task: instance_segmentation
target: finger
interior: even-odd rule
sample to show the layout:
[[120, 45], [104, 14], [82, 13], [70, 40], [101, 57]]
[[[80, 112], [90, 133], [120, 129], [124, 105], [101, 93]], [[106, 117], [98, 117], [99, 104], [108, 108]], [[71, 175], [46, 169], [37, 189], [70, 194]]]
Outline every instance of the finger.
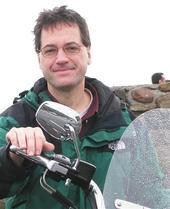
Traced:
[[18, 142], [17, 137], [15, 130], [15, 128], [14, 128], [10, 129], [10, 131], [6, 134], [6, 138], [7, 142], [12, 142], [10, 143], [16, 146], [18, 146]]
[[43, 146], [43, 151], [52, 151], [56, 148], [55, 147], [53, 144], [46, 141]]
[[42, 151], [43, 147], [43, 145], [46, 141], [46, 139], [43, 132], [39, 127], [35, 127], [34, 130], [34, 138], [36, 139], [35, 142], [35, 153], [36, 155], [40, 155]]
[[36, 144], [35, 139], [36, 141], [34, 134], [34, 129], [30, 127], [26, 127], [28, 128], [24, 128], [25, 137], [26, 141], [26, 144], [27, 148], [26, 153], [31, 156], [35, 155], [35, 149], [36, 151], [35, 144]]
[[11, 129], [6, 135], [7, 140], [11, 142], [11, 144], [12, 144], [23, 149], [24, 148], [26, 148], [26, 143], [24, 131], [23, 132], [22, 128], [15, 128], [15, 127]]
[[15, 130], [17, 138], [18, 143], [18, 147], [22, 149], [26, 149], [27, 147], [26, 137], [25, 132], [25, 128], [16, 128]]
[[[18, 147], [20, 146], [19, 143], [18, 138], [20, 134], [20, 131], [23, 132], [20, 130], [19, 132], [17, 128], [12, 128], [6, 135], [6, 137], [7, 141], [14, 145]], [[23, 159], [11, 152], [9, 152], [9, 155], [10, 157], [17, 166], [21, 166], [23, 161]], [[22, 147], [25, 147], [25, 145], [22, 145]]]

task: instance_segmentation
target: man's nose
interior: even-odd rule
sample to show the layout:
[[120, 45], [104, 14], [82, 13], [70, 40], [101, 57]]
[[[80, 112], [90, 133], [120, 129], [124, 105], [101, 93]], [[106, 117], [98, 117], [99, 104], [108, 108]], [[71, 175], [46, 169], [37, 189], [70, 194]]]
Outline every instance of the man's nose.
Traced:
[[67, 55], [61, 47], [58, 51], [56, 58], [56, 61], [60, 62], [63, 61], [68, 61], [68, 56]]

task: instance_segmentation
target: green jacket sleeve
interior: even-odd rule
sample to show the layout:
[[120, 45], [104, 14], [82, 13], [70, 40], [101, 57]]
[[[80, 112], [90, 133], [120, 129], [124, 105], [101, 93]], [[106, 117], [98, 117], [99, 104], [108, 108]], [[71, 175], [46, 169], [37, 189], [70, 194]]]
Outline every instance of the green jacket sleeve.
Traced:
[[31, 170], [31, 167], [29, 163], [28, 162], [28, 166], [26, 161], [25, 165], [27, 166], [24, 166], [21, 168], [16, 167], [13, 163], [11, 159], [9, 158], [8, 151], [6, 148], [7, 144], [6, 139], [6, 134], [12, 127], [16, 127], [20, 126], [18, 124], [13, 118], [9, 117], [1, 116], [0, 119], [0, 198], [2, 198], [13, 195], [17, 190], [22, 188], [21, 184], [22, 185], [24, 185], [27, 178], [26, 178], [29, 174]]

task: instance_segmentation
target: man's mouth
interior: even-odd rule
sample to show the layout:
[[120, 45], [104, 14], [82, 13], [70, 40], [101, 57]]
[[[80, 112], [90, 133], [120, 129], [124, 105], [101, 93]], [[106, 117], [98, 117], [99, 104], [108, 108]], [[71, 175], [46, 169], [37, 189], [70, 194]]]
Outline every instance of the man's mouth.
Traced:
[[60, 67], [56, 68], [53, 68], [52, 71], [55, 72], [61, 72], [70, 71], [74, 69], [73, 67]]

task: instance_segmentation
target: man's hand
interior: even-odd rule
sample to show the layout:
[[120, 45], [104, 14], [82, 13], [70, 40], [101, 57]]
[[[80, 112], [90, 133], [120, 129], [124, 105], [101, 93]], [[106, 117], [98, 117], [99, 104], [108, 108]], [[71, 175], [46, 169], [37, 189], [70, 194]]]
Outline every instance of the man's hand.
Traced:
[[[54, 150], [54, 145], [48, 142], [47, 142], [42, 130], [38, 127], [33, 128], [31, 127], [28, 127], [24, 128], [13, 128], [8, 132], [6, 136], [7, 140], [11, 142], [11, 144], [16, 146], [20, 148], [25, 151], [27, 155], [32, 156], [36, 155], [40, 155], [42, 151], [50, 151]], [[10, 156], [16, 165], [21, 166], [23, 159], [22, 159], [16, 155], [10, 152]]]

